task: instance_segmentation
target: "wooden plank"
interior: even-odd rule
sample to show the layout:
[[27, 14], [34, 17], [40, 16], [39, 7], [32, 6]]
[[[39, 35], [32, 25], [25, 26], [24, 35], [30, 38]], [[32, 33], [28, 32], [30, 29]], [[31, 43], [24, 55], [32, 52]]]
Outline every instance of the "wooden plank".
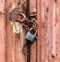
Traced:
[[41, 23], [41, 0], [37, 0], [37, 14], [38, 26], [38, 36], [37, 49], [37, 62], [41, 62], [41, 44], [42, 36], [41, 38], [42, 33], [41, 35], [41, 30], [40, 29], [42, 28]]

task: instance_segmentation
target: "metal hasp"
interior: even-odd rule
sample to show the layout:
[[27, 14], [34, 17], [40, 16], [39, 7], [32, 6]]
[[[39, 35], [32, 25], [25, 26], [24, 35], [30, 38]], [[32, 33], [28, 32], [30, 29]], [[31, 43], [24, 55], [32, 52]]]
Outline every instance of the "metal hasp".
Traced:
[[29, 18], [30, 16], [30, 0], [27, 0], [26, 2], [27, 6], [26, 13], [26, 17]]
[[[26, 9], [26, 16], [29, 20], [30, 14], [30, 0], [26, 0], [27, 7], [26, 5], [27, 8]], [[30, 42], [26, 41], [27, 45], [27, 62], [30, 62]]]

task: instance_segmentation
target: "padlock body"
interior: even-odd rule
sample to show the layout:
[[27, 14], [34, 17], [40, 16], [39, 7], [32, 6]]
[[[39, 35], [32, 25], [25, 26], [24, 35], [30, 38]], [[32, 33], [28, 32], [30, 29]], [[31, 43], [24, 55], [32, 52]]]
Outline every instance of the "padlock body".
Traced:
[[34, 33], [34, 35], [29, 32], [31, 31], [28, 31], [26, 35], [26, 39], [32, 42], [33, 42], [36, 36]]

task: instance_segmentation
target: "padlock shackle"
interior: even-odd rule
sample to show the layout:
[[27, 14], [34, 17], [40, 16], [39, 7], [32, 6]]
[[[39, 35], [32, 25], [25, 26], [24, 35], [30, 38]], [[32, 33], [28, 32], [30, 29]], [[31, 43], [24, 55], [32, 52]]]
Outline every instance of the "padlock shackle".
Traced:
[[37, 33], [37, 32], [34, 28], [30, 28], [29, 32], [30, 31], [33, 30], [31, 29], [35, 30], [35, 34], [34, 35], [38, 34]]

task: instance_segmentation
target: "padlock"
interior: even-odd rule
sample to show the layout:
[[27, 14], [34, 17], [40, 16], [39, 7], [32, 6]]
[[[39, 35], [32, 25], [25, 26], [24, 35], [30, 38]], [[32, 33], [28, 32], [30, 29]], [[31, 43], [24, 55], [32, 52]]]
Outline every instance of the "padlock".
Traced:
[[35, 40], [36, 37], [37, 39], [36, 34], [36, 30], [32, 28], [29, 28], [31, 29], [27, 32], [26, 37], [26, 39], [32, 42]]

